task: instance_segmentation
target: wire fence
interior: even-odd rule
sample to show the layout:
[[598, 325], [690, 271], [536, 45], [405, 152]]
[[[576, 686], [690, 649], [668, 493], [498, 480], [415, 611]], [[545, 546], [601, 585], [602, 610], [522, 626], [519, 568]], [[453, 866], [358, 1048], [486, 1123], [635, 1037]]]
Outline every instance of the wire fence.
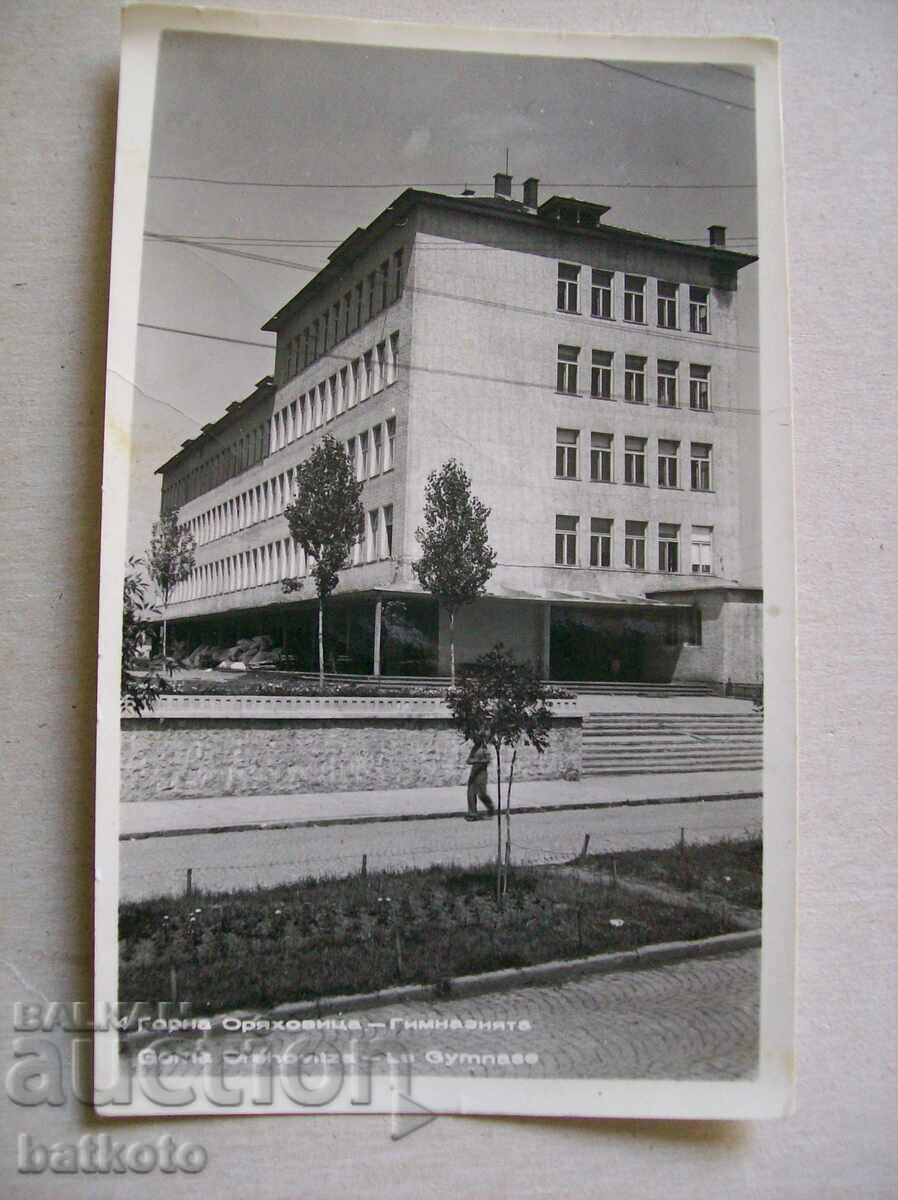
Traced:
[[[497, 838], [472, 841], [452, 840], [405, 847], [371, 845], [367, 848], [310, 855], [301, 850], [291, 858], [256, 858], [239, 861], [191, 864], [185, 860], [147, 868], [129, 864], [121, 872], [123, 899], [209, 891], [228, 890], [234, 886], [274, 886], [331, 876], [414, 868], [423, 858], [427, 865], [473, 865], [492, 861], [497, 851]], [[617, 827], [603, 832], [587, 819], [576, 835], [567, 831], [555, 835], [549, 843], [519, 837], [513, 821], [511, 835], [511, 861], [518, 866], [565, 865], [580, 861], [587, 847], [591, 856], [610, 856], [630, 850], [665, 848], [677, 843], [697, 845], [713, 840], [754, 837], [761, 833], [760, 816], [726, 822], [689, 819], [684, 813], [684, 819], [671, 824]], [[134, 885], [138, 882], [168, 878], [170, 886], [154, 892]], [[275, 833], [282, 837], [286, 830], [259, 830], [252, 833]], [[248, 876], [246, 881], [235, 880], [240, 872]], [[146, 847], [147, 842], [133, 843], [134, 847]], [[297, 836], [307, 834], [307, 830], [296, 829]]]

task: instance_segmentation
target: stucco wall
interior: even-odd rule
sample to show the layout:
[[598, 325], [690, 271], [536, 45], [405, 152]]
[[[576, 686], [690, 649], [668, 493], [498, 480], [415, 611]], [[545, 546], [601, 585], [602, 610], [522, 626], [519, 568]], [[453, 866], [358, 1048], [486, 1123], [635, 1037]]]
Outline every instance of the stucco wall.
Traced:
[[650, 666], [655, 678], [682, 681], [712, 681], [724, 685], [729, 681], [734, 685], [753, 687], [762, 683], [763, 665], [763, 606], [761, 590], [733, 591], [698, 589], [673, 593], [661, 591], [651, 594], [658, 598], [665, 597], [696, 605], [701, 613], [702, 636], [700, 645], [686, 644], [670, 647], [657, 643], [653, 645]]
[[[446, 719], [353, 720], [349, 719], [287, 720], [149, 718], [124, 720], [121, 738], [121, 795], [124, 802], [232, 795], [257, 795], [458, 785], [461, 802], [468, 769], [466, 762], [469, 748]], [[541, 756], [528, 746], [519, 750], [515, 773], [517, 779], [557, 778], [580, 769], [581, 722], [578, 716], [554, 721], [548, 750]]]
[[[412, 372], [405, 502], [409, 515], [402, 552], [412, 558], [418, 551], [413, 539], [427, 474], [454, 453], [471, 473], [474, 492], [491, 508], [490, 539], [499, 557], [495, 581], [519, 588], [591, 589], [637, 596], [673, 577], [658, 572], [658, 526], [662, 521], [681, 525], [681, 580], [689, 580], [689, 543], [692, 524], [714, 527], [713, 575], [738, 580], [740, 576], [738, 454], [739, 410], [735, 292], [713, 288], [710, 336], [656, 329], [654, 318], [655, 280], [659, 277], [681, 281], [684, 306], [687, 282], [709, 282], [695, 261], [609, 244], [599, 247], [548, 229], [528, 237], [529, 254], [506, 248], [511, 235], [497, 231], [490, 219], [427, 211], [420, 214], [411, 346], [426, 349], [426, 371]], [[588, 392], [592, 349], [615, 352], [614, 394], [622, 394], [625, 354], [647, 357], [646, 405], [593, 399]], [[589, 263], [617, 271], [613, 322], [589, 317]], [[648, 275], [648, 325], [623, 322], [622, 273], [631, 269]], [[554, 567], [555, 515], [580, 517], [580, 567]], [[555, 307], [558, 261], [581, 263], [581, 314], [559, 313]], [[680, 362], [680, 406], [672, 411], [654, 403], [656, 361], [659, 356]], [[555, 479], [555, 437], [557, 427], [579, 430], [579, 479]], [[614, 520], [612, 569], [588, 568], [590, 517]], [[579, 396], [561, 395], [554, 389], [558, 343], [580, 346]], [[613, 434], [615, 483], [590, 481], [589, 450], [591, 432]], [[692, 492], [689, 487], [689, 454], [692, 441], [713, 445], [713, 492]], [[648, 521], [645, 572], [624, 567], [624, 526], [627, 519]], [[623, 484], [625, 436], [647, 437], [646, 487]], [[712, 376], [711, 412], [695, 412], [688, 407], [689, 362], [710, 364]], [[657, 486], [657, 439], [680, 442], [680, 488], [662, 489]], [[440, 253], [423, 249], [438, 244]]]

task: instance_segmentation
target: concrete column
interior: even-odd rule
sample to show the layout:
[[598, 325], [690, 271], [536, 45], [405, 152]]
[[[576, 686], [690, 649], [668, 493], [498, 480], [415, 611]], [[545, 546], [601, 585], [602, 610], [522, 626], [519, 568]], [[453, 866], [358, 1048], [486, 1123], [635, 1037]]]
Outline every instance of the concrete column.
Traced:
[[544, 679], [550, 678], [551, 662], [551, 604], [545, 603], [543, 610], [542, 664], [542, 674]]
[[374, 639], [373, 674], [380, 677], [381, 671], [381, 652], [382, 630], [382, 599], [377, 599], [375, 607]]

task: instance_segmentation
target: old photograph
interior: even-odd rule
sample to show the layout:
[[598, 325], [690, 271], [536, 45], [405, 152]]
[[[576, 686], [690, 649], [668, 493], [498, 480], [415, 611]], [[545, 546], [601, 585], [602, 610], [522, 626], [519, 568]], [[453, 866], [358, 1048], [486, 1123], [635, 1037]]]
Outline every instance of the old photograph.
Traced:
[[[124, 1112], [170, 1105], [172, 1112], [379, 1110], [733, 1116], [787, 1105], [782, 1068], [766, 1065], [762, 1016], [789, 1009], [792, 760], [790, 653], [771, 654], [768, 620], [790, 612], [790, 483], [769, 448], [788, 461], [787, 429], [772, 429], [786, 331], [764, 262], [782, 250], [763, 226], [776, 206], [759, 100], [762, 50], [750, 42], [660, 53], [515, 42], [476, 45], [411, 35], [400, 45], [345, 24], [345, 35], [254, 36], [190, 28], [187, 9], [180, 28], [133, 28], [133, 74], [151, 85], [131, 110], [126, 35], [119, 151], [135, 168], [117, 187], [112, 314], [130, 329], [134, 372], [110, 364], [103, 563], [107, 597], [100, 655], [119, 690], [119, 707], [100, 705], [97, 990], [133, 1016], [113, 1031], [131, 1092]], [[114, 301], [126, 272], [134, 310]]]

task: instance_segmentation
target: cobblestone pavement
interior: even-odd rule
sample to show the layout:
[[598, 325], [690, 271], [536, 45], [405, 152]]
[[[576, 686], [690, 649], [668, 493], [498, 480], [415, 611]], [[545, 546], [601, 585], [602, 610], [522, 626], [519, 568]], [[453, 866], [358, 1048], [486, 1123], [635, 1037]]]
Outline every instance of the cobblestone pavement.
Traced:
[[[368, 1025], [383, 1022], [414, 1056], [414, 1074], [547, 1078], [637, 1078], [722, 1080], [745, 1077], [755, 1071], [758, 1049], [760, 951], [750, 951], [583, 978], [554, 986], [522, 988], [504, 993], [422, 1005], [401, 1005], [358, 1014]], [[450, 1020], [454, 1017], [464, 1021], [526, 1020], [532, 1027], [527, 1031], [406, 1029], [395, 1020]], [[477, 1056], [519, 1053], [537, 1061], [509, 1067], [496, 1067], [476, 1061]], [[475, 1061], [460, 1063], [452, 1054], [475, 1056]]]
[[[410, 1055], [412, 1077], [460, 1077], [540, 1079], [650, 1079], [719, 1081], [750, 1077], [756, 1069], [758, 1048], [760, 950], [752, 950], [588, 977], [548, 986], [536, 986], [458, 1000], [400, 1004], [322, 1019], [330, 1028], [304, 1034], [229, 1034], [213, 1038], [219, 1052], [226, 1055], [230, 1087], [255, 1069], [249, 1056], [261, 1045], [273, 1062], [301, 1043], [301, 1054], [342, 1054], [346, 1064], [365, 1057], [364, 1043], [390, 1042], [391, 1053]], [[371, 1061], [375, 1075], [390, 1070], [382, 1057]], [[197, 1074], [203, 1069], [184, 1063], [177, 1074]]]

